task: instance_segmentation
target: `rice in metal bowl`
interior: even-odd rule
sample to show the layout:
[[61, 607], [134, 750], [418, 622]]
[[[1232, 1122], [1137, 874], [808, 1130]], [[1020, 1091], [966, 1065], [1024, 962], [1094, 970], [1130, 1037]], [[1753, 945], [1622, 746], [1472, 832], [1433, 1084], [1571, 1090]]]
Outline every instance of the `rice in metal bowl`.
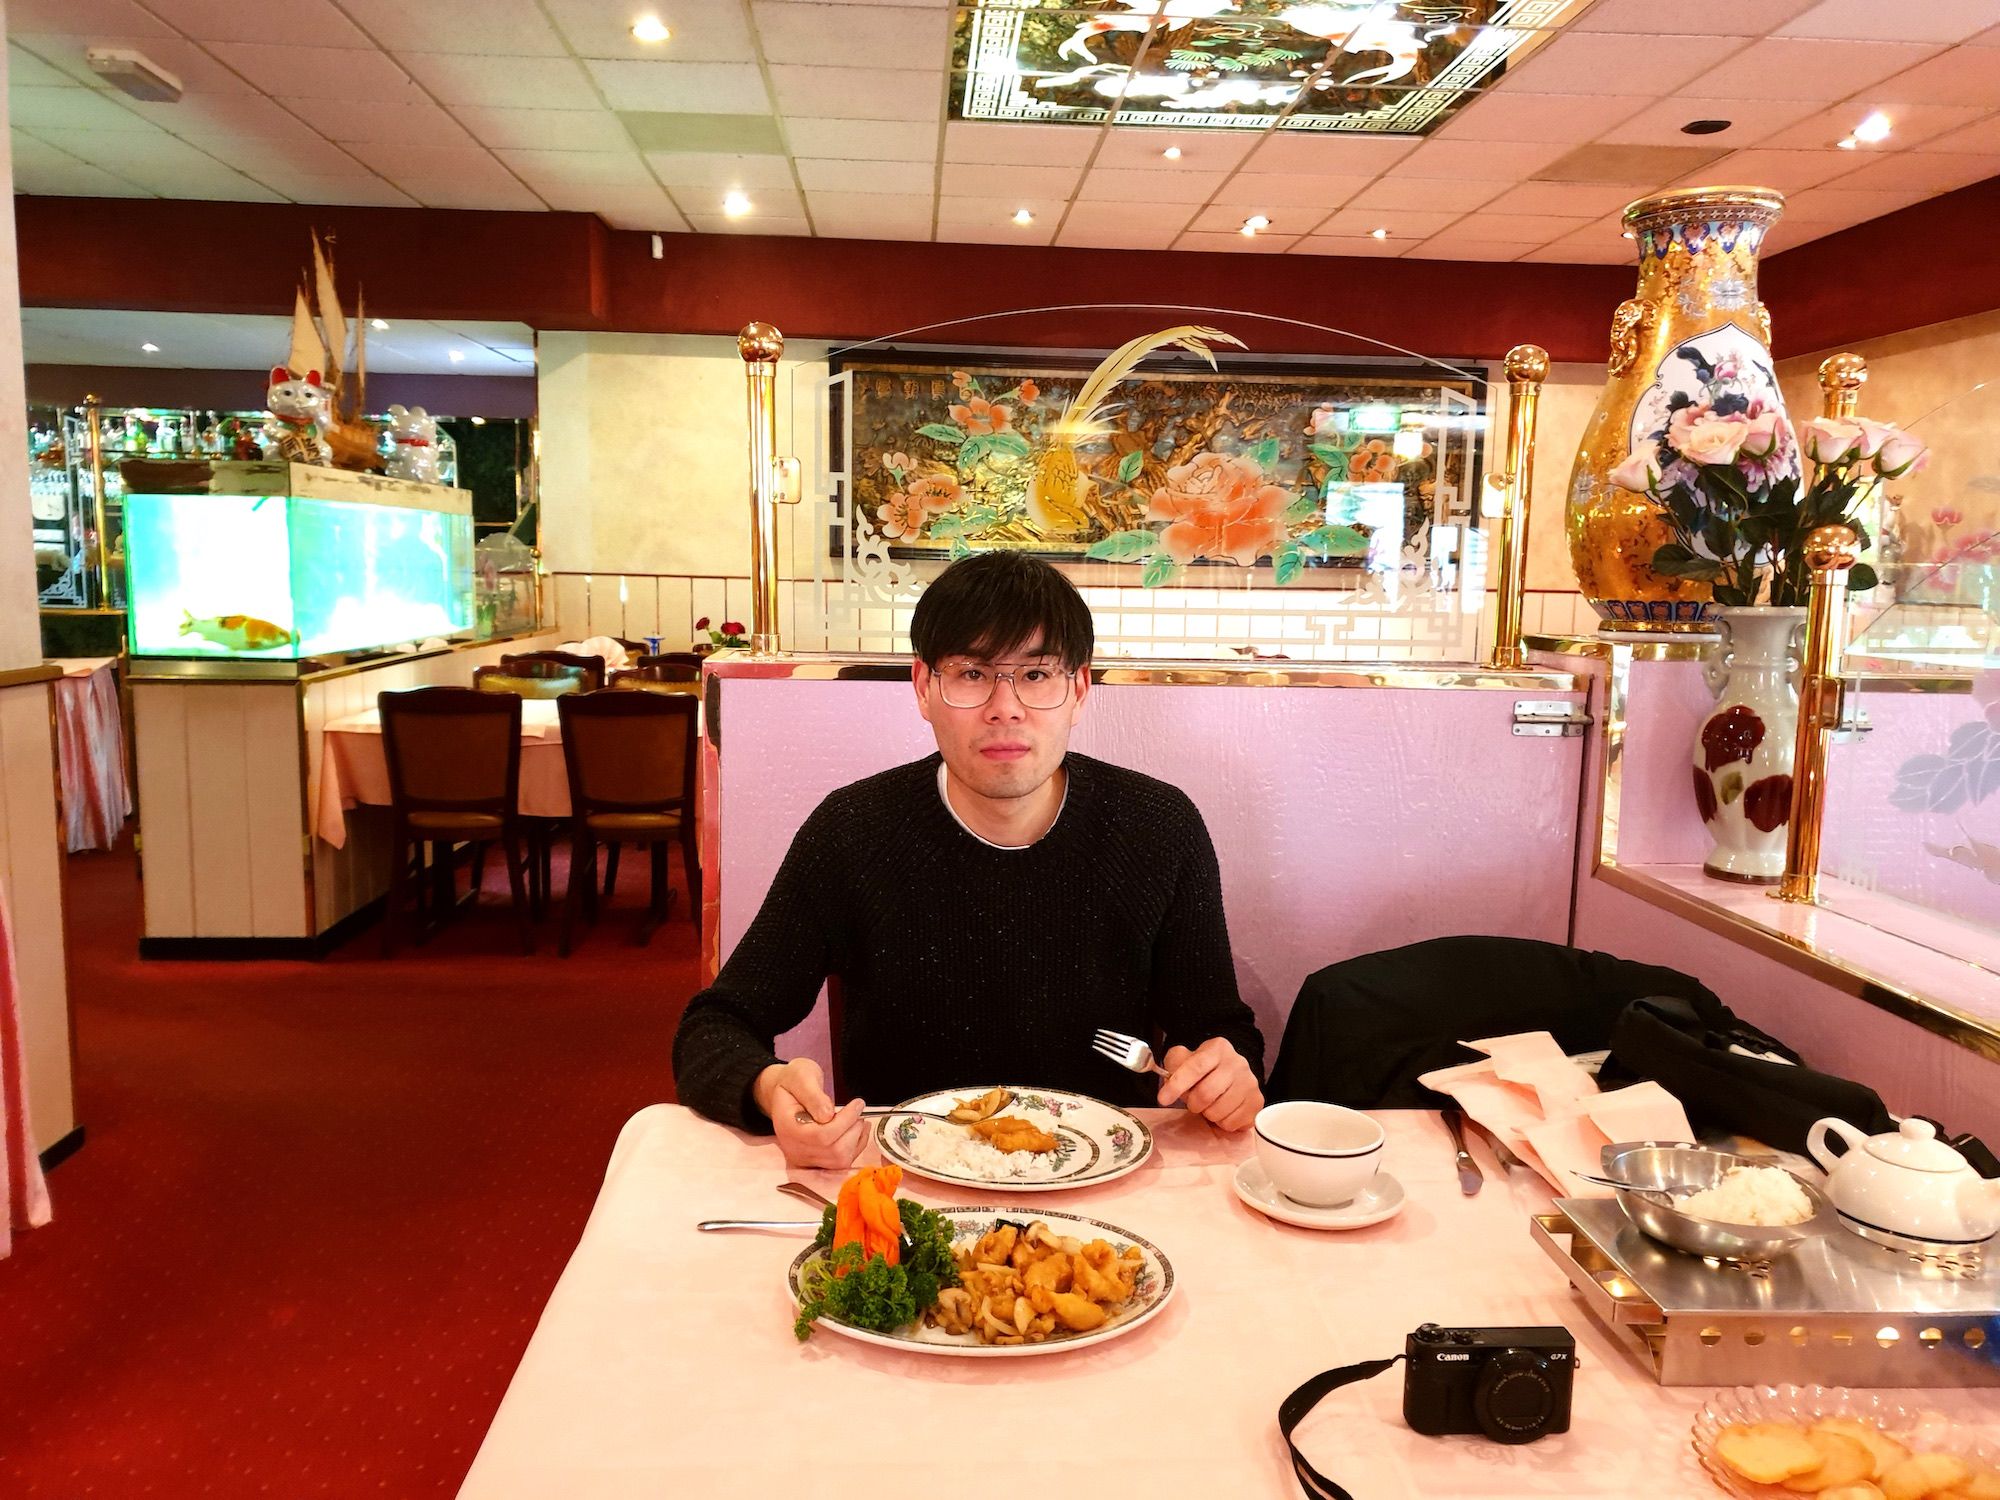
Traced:
[[1796, 1225], [1814, 1217], [1814, 1204], [1790, 1173], [1775, 1167], [1742, 1166], [1730, 1168], [1717, 1184], [1674, 1201], [1673, 1208], [1694, 1218], [1730, 1224], [1771, 1227]]

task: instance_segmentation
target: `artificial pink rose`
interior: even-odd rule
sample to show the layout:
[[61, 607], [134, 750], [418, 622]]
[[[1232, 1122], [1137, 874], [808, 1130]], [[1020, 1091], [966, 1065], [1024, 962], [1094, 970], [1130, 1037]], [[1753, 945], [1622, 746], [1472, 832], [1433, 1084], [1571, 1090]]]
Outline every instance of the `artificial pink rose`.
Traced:
[[1656, 446], [1649, 442], [1645, 446], [1632, 452], [1625, 460], [1610, 471], [1608, 478], [1617, 487], [1639, 494], [1653, 494], [1660, 480], [1661, 473]]
[[1920, 440], [1900, 429], [1891, 427], [1874, 458], [1876, 471], [1885, 478], [1901, 478], [1919, 472], [1928, 462], [1929, 450]]
[[1154, 491], [1147, 519], [1170, 521], [1161, 535], [1161, 544], [1178, 564], [1201, 558], [1228, 558], [1242, 566], [1253, 566], [1259, 557], [1275, 551], [1286, 537], [1283, 515], [1291, 497], [1283, 487], [1267, 481], [1257, 462], [1245, 456], [1206, 452], [1167, 471], [1167, 485]]
[[986, 434], [1007, 430], [1011, 424], [1011, 412], [1009, 408], [974, 395], [964, 405], [952, 404], [949, 409], [951, 415], [968, 433], [976, 435]]
[[916, 476], [909, 481], [903, 498], [920, 518], [932, 514], [940, 514], [951, 509], [961, 498], [962, 490], [958, 480], [949, 474], [933, 472]]
[[1854, 421], [1861, 434], [1861, 440], [1857, 447], [1856, 456], [1866, 459], [1874, 457], [1888, 439], [1898, 431], [1893, 425], [1858, 416]]
[[1776, 410], [1768, 410], [1750, 417], [1741, 450], [1744, 457], [1767, 458], [1778, 446], [1784, 420]]
[[1808, 420], [1803, 429], [1803, 439], [1807, 455], [1817, 465], [1844, 463], [1858, 452], [1862, 439], [1862, 431], [1858, 424], [1844, 419], [1819, 417]]
[[1735, 415], [1718, 416], [1709, 407], [1686, 407], [1676, 412], [1669, 425], [1668, 441], [1688, 461], [1697, 465], [1714, 466], [1734, 463], [1750, 427], [1749, 418]]

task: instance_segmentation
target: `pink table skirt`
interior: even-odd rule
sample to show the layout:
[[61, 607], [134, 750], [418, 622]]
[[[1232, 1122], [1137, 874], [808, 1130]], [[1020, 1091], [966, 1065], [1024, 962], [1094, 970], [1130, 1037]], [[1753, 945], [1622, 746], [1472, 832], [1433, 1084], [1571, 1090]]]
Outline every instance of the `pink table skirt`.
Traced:
[[[1458, 1191], [1448, 1139], [1435, 1114], [1385, 1111], [1386, 1166], [1410, 1194], [1398, 1218], [1335, 1235], [1278, 1225], [1241, 1204], [1230, 1181], [1251, 1140], [1222, 1135], [1180, 1111], [1149, 1111], [1159, 1150], [1136, 1174], [1098, 1189], [1046, 1195], [1047, 1206], [1102, 1219], [1149, 1238], [1173, 1260], [1180, 1281], [1173, 1302], [1152, 1322], [1117, 1342], [1034, 1360], [952, 1360], [863, 1346], [822, 1331], [803, 1346], [794, 1341], [783, 1273], [804, 1239], [781, 1234], [698, 1234], [694, 1222], [706, 1217], [799, 1218], [810, 1212], [773, 1190], [786, 1176], [777, 1148], [666, 1105], [634, 1115], [614, 1146], [605, 1185], [460, 1492], [462, 1500], [880, 1494], [945, 1489], [984, 1493], [1098, 1496], [1287, 1498], [1299, 1494], [1275, 1425], [1277, 1404], [1304, 1379], [1331, 1367], [1401, 1352], [1405, 1335], [1425, 1321], [1464, 1325], [1566, 1324], [1577, 1337], [1581, 1361], [1569, 1434], [1508, 1448], [1473, 1437], [1421, 1438], [1401, 1422], [1401, 1367], [1329, 1396], [1297, 1431], [1306, 1456], [1362, 1499], [1692, 1496], [1714, 1493], [1689, 1454], [1688, 1428], [1707, 1391], [1661, 1388], [1592, 1321], [1530, 1237], [1527, 1219], [1549, 1201], [1530, 1173], [1504, 1173], [1475, 1141], [1487, 1186], [1474, 1198]], [[905, 1178], [905, 1192], [931, 1204], [982, 1201], [922, 1179]], [[1962, 1410], [1958, 1392], [1925, 1392], [1927, 1403]], [[801, 1174], [831, 1194], [838, 1174]]]
[[[336, 849], [347, 841], [345, 810], [359, 804], [388, 806], [391, 800], [386, 758], [378, 716], [374, 710], [330, 723], [324, 732], [315, 826], [318, 837]], [[552, 701], [533, 700], [525, 704], [520, 766], [520, 811], [526, 816], [560, 818], [570, 814], [566, 766]]]
[[65, 825], [65, 846], [70, 851], [112, 847], [132, 810], [117, 679], [112, 658], [62, 661], [65, 675], [54, 683], [58, 750]]

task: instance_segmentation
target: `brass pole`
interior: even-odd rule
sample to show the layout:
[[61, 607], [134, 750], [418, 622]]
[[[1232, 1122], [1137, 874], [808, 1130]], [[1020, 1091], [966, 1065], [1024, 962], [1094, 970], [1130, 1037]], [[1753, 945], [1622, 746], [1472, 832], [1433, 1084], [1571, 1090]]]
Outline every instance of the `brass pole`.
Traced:
[[778, 592], [775, 503], [776, 505], [775, 377], [784, 342], [781, 332], [767, 323], [752, 322], [738, 335], [738, 348], [745, 365], [749, 427], [751, 525], [752, 649], [759, 655], [775, 654], [781, 649], [777, 619]]
[[1505, 459], [1506, 473], [1495, 477], [1504, 485], [1505, 497], [1499, 543], [1500, 561], [1495, 641], [1489, 664], [1494, 669], [1515, 669], [1526, 665], [1522, 634], [1528, 518], [1539, 395], [1550, 365], [1546, 350], [1528, 343], [1511, 348], [1503, 361], [1510, 388], [1510, 416]]
[[1795, 744], [1791, 811], [1787, 829], [1786, 867], [1775, 897], [1786, 902], [1816, 903], [1825, 797], [1827, 746], [1840, 717], [1841, 684], [1835, 670], [1846, 591], [1846, 574], [1859, 558], [1859, 536], [1846, 525], [1819, 527], [1806, 538], [1806, 561], [1812, 577]]
[[96, 393], [87, 393], [84, 401], [93, 489], [93, 520], [96, 538], [96, 572], [98, 584], [97, 607], [109, 610], [113, 605], [110, 558], [110, 540], [108, 532], [102, 442], [101, 399]]
[[1820, 364], [1818, 372], [1823, 395], [1823, 416], [1833, 419], [1851, 420], [1857, 415], [1859, 394], [1868, 377], [1864, 357], [1851, 353], [1841, 353], [1829, 357]]

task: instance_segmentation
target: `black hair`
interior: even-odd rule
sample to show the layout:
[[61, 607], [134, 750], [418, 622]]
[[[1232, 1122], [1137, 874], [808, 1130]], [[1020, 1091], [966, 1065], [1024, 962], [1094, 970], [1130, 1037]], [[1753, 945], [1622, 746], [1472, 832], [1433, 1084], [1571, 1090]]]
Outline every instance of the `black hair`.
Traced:
[[1074, 672], [1089, 664], [1094, 646], [1094, 627], [1090, 610], [1069, 580], [1047, 562], [1015, 550], [992, 550], [953, 563], [923, 591], [915, 607], [909, 631], [916, 656], [934, 670], [947, 656], [961, 655], [988, 660], [1018, 649], [1033, 647], [1060, 659], [1065, 669]]

